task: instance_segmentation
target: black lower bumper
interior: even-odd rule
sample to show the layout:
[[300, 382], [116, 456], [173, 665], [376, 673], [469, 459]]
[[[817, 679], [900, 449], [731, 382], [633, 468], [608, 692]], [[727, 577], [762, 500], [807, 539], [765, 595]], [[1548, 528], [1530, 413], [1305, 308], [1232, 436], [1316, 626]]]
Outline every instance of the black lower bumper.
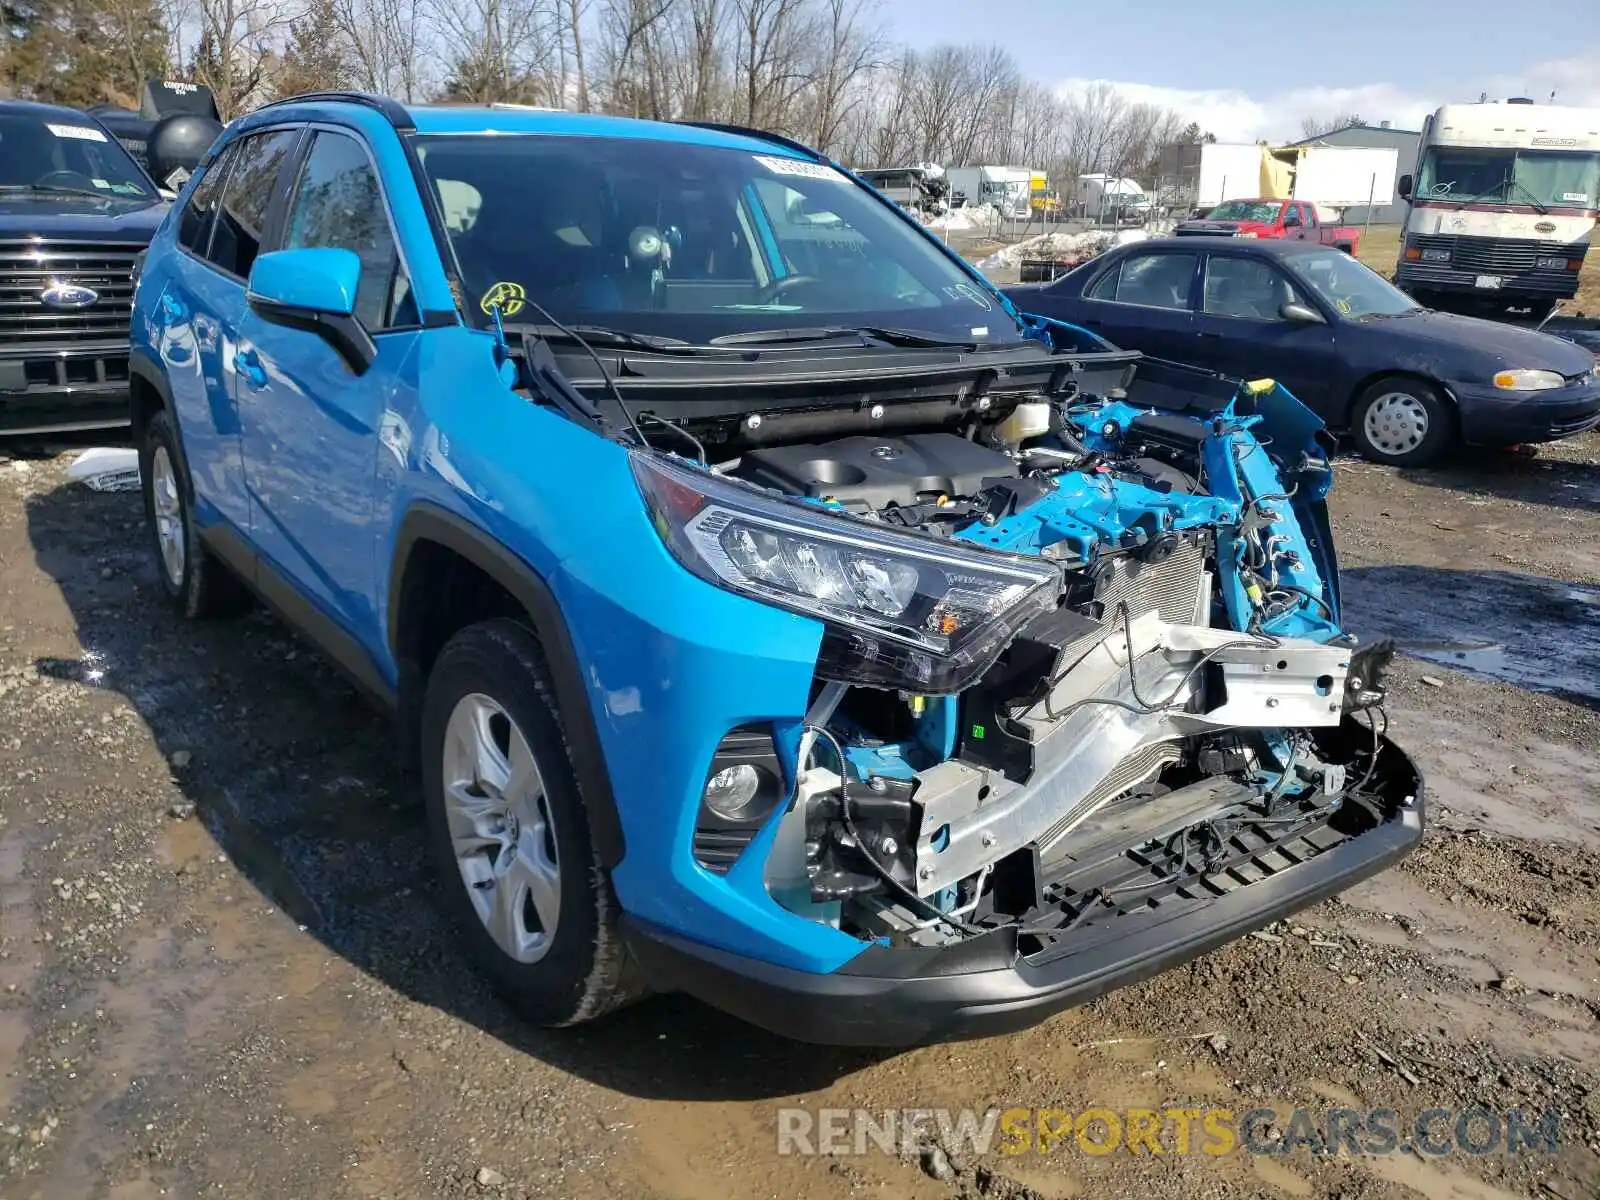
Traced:
[[654, 987], [685, 992], [772, 1032], [801, 1041], [845, 1045], [900, 1046], [995, 1035], [1021, 1030], [1060, 1010], [1087, 1003], [1116, 988], [1137, 983], [1333, 895], [1391, 866], [1414, 848], [1423, 836], [1424, 812], [1421, 779], [1406, 762], [1414, 785], [1380, 824], [1312, 858], [1273, 873], [1166, 920], [1123, 917], [1112, 940], [1099, 939], [1082, 951], [1020, 957], [1010, 931], [998, 930], [942, 950], [898, 949], [875, 944], [833, 974], [806, 973], [715, 949], [626, 917], [623, 927], [634, 955]]
[[0, 436], [46, 434], [117, 427], [129, 424], [129, 349], [125, 338], [119, 342], [67, 342], [43, 344], [0, 344]]

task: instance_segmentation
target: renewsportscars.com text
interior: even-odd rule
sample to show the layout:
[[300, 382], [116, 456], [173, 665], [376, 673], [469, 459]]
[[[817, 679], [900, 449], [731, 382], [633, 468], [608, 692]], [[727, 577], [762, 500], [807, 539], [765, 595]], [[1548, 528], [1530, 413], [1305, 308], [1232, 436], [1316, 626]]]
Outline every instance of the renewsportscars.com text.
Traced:
[[1108, 1108], [907, 1109], [783, 1108], [777, 1112], [777, 1150], [780, 1155], [846, 1156], [873, 1153], [908, 1154], [931, 1140], [950, 1150], [978, 1156], [1066, 1153], [1167, 1155], [1286, 1154], [1302, 1149], [1316, 1155], [1385, 1155], [1413, 1150], [1426, 1155], [1554, 1153], [1559, 1141], [1560, 1115], [1552, 1110], [1529, 1115], [1516, 1108], [1502, 1112], [1475, 1106], [1459, 1109], [1436, 1107], [1405, 1115], [1390, 1108], [1254, 1109], [1241, 1112], [1225, 1108], [1112, 1109]]

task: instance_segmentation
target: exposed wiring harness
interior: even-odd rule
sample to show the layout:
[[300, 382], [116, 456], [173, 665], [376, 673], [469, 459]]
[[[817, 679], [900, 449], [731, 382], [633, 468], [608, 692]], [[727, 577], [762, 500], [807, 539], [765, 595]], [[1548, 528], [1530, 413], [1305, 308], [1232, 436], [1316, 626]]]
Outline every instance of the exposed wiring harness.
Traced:
[[[848, 788], [849, 763], [836, 736], [823, 726], [807, 724], [802, 728], [828, 741], [838, 762], [840, 781], [838, 788], [842, 823], [855, 848], [887, 886], [904, 901], [930, 915], [930, 919], [924, 927], [942, 923], [965, 935], [976, 935], [990, 931], [965, 923], [958, 916], [945, 912], [894, 877], [868, 848], [855, 825]], [[974, 905], [978, 895], [975, 891]]]

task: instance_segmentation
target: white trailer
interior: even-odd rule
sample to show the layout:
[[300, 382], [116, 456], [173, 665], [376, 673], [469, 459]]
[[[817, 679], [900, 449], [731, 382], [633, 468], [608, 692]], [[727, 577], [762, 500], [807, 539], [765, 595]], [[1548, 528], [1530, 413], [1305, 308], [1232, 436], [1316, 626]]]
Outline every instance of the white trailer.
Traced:
[[1335, 146], [1301, 147], [1294, 163], [1293, 198], [1311, 202], [1326, 208], [1340, 209], [1386, 202], [1394, 193], [1398, 164], [1398, 152], [1393, 148], [1366, 148]]
[[1116, 222], [1127, 219], [1142, 219], [1149, 214], [1151, 202], [1141, 186], [1133, 179], [1112, 176], [1104, 173], [1092, 173], [1078, 176], [1074, 207], [1077, 213], [1090, 219]]
[[1031, 214], [1031, 184], [1034, 173], [1031, 169], [1011, 166], [982, 165], [946, 168], [946, 173], [952, 201], [959, 197], [966, 206], [993, 205], [1004, 219], [1028, 219]]
[[1242, 144], [1212, 143], [1202, 146], [1199, 175], [1195, 198], [1196, 208], [1207, 209], [1230, 199], [1251, 199], [1271, 195], [1263, 187], [1263, 146], [1253, 143]]

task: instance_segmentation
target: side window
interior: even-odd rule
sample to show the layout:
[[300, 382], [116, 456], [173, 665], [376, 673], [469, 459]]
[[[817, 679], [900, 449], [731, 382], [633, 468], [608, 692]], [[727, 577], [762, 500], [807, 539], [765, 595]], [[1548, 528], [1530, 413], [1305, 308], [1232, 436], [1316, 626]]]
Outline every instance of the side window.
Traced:
[[1210, 255], [1207, 261], [1202, 311], [1212, 315], [1272, 321], [1280, 320], [1283, 306], [1288, 303], [1304, 303], [1303, 299], [1284, 275], [1271, 265], [1256, 259]]
[[1151, 253], [1132, 255], [1123, 261], [1116, 282], [1114, 296], [1100, 295], [1098, 285], [1096, 298], [1114, 299], [1119, 302], [1168, 309], [1188, 309], [1191, 283], [1197, 263], [1197, 255], [1185, 253]]
[[418, 324], [417, 310], [391, 230], [378, 177], [363, 145], [350, 135], [319, 130], [305, 161], [292, 199], [284, 248], [323, 247], [349, 249], [362, 260], [356, 303], [356, 315], [370, 331]]
[[238, 142], [226, 147], [205, 170], [189, 197], [179, 217], [177, 239], [180, 245], [202, 258], [206, 256], [210, 245], [217, 204], [227, 172], [237, 155]]
[[293, 150], [299, 130], [279, 129], [247, 137], [240, 143], [233, 169], [229, 173], [215, 221], [215, 230], [207, 258], [220, 269], [241, 278], [247, 278], [260, 247], [268, 212], [284, 162]]
[[1286, 205], [1284, 212], [1283, 223], [1285, 227], [1297, 227], [1303, 224], [1301, 207], [1297, 204]]
[[1089, 285], [1083, 294], [1084, 298], [1099, 300], [1115, 300], [1120, 274], [1121, 264], [1119, 263]]
[[1315, 227], [1319, 224], [1317, 209], [1315, 204], [1303, 204], [1300, 206], [1302, 213], [1302, 217], [1304, 224], [1308, 227]]

